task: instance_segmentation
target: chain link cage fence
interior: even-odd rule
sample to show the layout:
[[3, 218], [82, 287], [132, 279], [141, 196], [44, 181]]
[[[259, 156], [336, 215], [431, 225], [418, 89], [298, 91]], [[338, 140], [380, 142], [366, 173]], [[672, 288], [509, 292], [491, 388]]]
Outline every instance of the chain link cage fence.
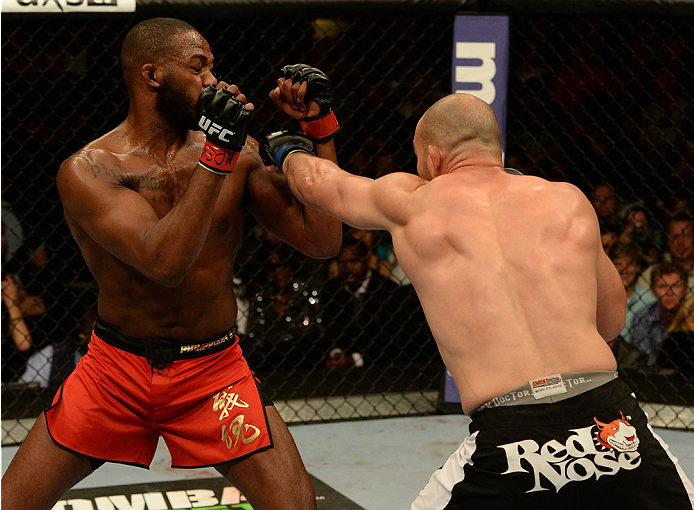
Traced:
[[[591, 198], [601, 222], [605, 247], [626, 280], [640, 278], [629, 302], [631, 323], [613, 347], [622, 373], [662, 426], [694, 429], [694, 377], [692, 274], [694, 231], [692, 214], [694, 143], [694, 18], [670, 15], [601, 14], [561, 15], [516, 12], [512, 16], [506, 164], [525, 173], [575, 183]], [[3, 444], [22, 440], [29, 423], [49, 404], [55, 390], [85, 351], [94, 319], [97, 288], [65, 224], [54, 178], [61, 162], [89, 141], [120, 124], [129, 108], [118, 59], [124, 34], [144, 16], [24, 18], [2, 16], [2, 146], [3, 300], [2, 389]], [[235, 283], [240, 312], [237, 323], [244, 352], [286, 421], [294, 422], [437, 413], [443, 366], [414, 292], [396, 263], [388, 235], [345, 228], [343, 250], [335, 260], [313, 260], [278, 241], [247, 215]], [[377, 177], [396, 170], [416, 172], [411, 140], [418, 117], [436, 100], [449, 92], [453, 13], [430, 12], [423, 3], [415, 12], [325, 12], [307, 15], [251, 15], [230, 19], [201, 10], [193, 17], [152, 11], [188, 21], [208, 39], [215, 54], [216, 76], [237, 84], [257, 107], [250, 133], [256, 137], [289, 125], [267, 97], [283, 64], [305, 62], [323, 69], [334, 81], [337, 93], [336, 111], [342, 127], [336, 141], [340, 165], [356, 174]], [[673, 272], [686, 283], [676, 291], [683, 306], [668, 330], [650, 313], [659, 309], [648, 278]], [[356, 292], [368, 274], [366, 292]], [[660, 263], [681, 265], [680, 273]]]

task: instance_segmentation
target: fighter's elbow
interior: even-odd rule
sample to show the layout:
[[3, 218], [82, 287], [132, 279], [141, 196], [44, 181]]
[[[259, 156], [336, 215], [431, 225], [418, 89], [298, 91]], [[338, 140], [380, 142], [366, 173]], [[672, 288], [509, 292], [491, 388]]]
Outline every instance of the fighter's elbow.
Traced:
[[323, 237], [320, 242], [313, 245], [308, 254], [310, 256], [317, 259], [325, 259], [332, 258], [338, 255], [341, 247], [341, 227], [337, 235]]
[[187, 275], [188, 267], [184, 267], [176, 265], [166, 264], [160, 264], [142, 272], [148, 279], [161, 286], [169, 288], [174, 288], [179, 286], [183, 281]]
[[175, 288], [179, 286], [184, 281], [185, 275], [181, 276], [175, 275], [167, 277], [158, 279], [157, 282], [161, 286], [169, 288]]
[[321, 196], [318, 181], [312, 175], [302, 175], [300, 178], [294, 179], [291, 187], [293, 192], [298, 200], [306, 206], [316, 209], [320, 202]]
[[[340, 228], [340, 233], [336, 235], [334, 239], [329, 246], [324, 252], [322, 258], [332, 258], [338, 256], [342, 245], [342, 229]], [[340, 227], [342, 226], [340, 221]]]

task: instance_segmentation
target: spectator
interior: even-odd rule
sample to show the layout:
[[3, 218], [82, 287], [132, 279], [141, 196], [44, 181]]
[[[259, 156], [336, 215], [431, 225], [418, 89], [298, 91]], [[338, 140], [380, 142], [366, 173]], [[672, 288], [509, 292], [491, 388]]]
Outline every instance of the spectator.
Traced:
[[621, 222], [617, 214], [621, 203], [619, 199], [616, 195], [613, 187], [606, 183], [601, 183], [594, 188], [589, 197], [598, 218], [600, 225], [608, 230], [615, 230], [620, 226]]
[[2, 219], [4, 240], [2, 255], [2, 262], [12, 273], [24, 269], [32, 273], [36, 273], [45, 268], [49, 255], [45, 245], [38, 235], [25, 236], [25, 230], [20, 219], [8, 202], [2, 200]]
[[619, 242], [624, 243], [634, 243], [640, 250], [645, 260], [644, 270], [648, 266], [656, 263], [660, 261], [661, 253], [661, 248], [658, 244], [655, 232], [652, 225], [651, 215], [646, 208], [639, 204], [635, 204], [628, 208], [624, 215], [624, 227], [619, 237]]
[[[20, 215], [6, 203], [3, 203], [3, 232], [9, 249], [3, 249], [3, 270], [11, 276], [25, 294], [32, 296], [40, 296], [41, 304], [34, 312], [23, 317], [30, 333], [33, 347], [21, 364], [26, 368], [18, 380], [27, 384], [37, 382], [43, 387], [49, 386], [50, 377], [55, 363], [55, 351], [60, 349], [65, 338], [58, 323], [67, 315], [57, 297], [68, 292], [65, 280], [56, 278], [58, 273], [66, 271], [62, 263], [60, 269], [55, 268], [58, 261], [52, 258], [48, 246], [45, 229], [36, 224], [41, 221], [33, 214]], [[25, 227], [31, 225], [31, 230]]]
[[670, 222], [667, 229], [666, 242], [667, 249], [670, 257], [670, 261], [679, 265], [689, 273], [691, 273], [694, 266], [694, 221], [690, 215], [682, 214], [673, 218]]
[[389, 246], [380, 243], [379, 239], [384, 233], [373, 230], [366, 230], [349, 227], [344, 235], [350, 239], [354, 239], [362, 241], [368, 246], [369, 250], [367, 258], [367, 267], [371, 270], [377, 270], [379, 274], [390, 279], [393, 267], [391, 260], [392, 251]]
[[672, 198], [668, 205], [668, 209], [667, 210], [671, 218], [681, 215], [687, 215], [691, 216], [694, 212], [694, 208], [692, 205], [692, 197], [687, 195], [677, 195]]
[[[2, 382], [9, 382], [17, 380], [26, 369], [27, 361], [34, 351], [34, 343], [30, 327], [26, 318], [40, 316], [45, 313], [45, 306], [43, 300], [39, 297], [28, 295], [14, 277], [3, 269], [2, 278]], [[8, 239], [5, 234], [5, 224], [2, 222], [1, 233], [2, 253], [6, 252], [8, 248]]]
[[347, 235], [339, 255], [330, 264], [328, 282], [324, 285], [323, 306], [326, 319], [324, 348], [328, 356], [327, 365], [343, 367], [354, 364], [367, 366], [411, 362], [418, 357], [436, 356], [436, 347], [426, 324], [424, 316], [412, 286], [401, 286], [377, 270], [368, 268], [368, 262], [371, 252], [367, 244]]
[[694, 296], [685, 301], [678, 311], [667, 331], [665, 338], [657, 350], [656, 361], [657, 366], [675, 369], [681, 374], [689, 377], [694, 376]]
[[[325, 364], [329, 368], [354, 366], [363, 366], [363, 353], [373, 339], [371, 335], [373, 328], [364, 328], [370, 321], [364, 317], [378, 312], [377, 304], [373, 300], [377, 295], [376, 291], [389, 286], [385, 276], [369, 267], [378, 257], [372, 252], [367, 243], [362, 237], [369, 239], [368, 231], [349, 231], [338, 255], [329, 265], [329, 280], [325, 286], [325, 300], [326, 316], [330, 318], [331, 326], [327, 326], [327, 340], [332, 344]], [[361, 237], [362, 232], [367, 235]]]
[[[688, 289], [688, 293], [692, 294], [694, 287], [694, 220], [687, 214], [682, 214], [672, 218], [668, 224], [665, 234], [665, 243], [666, 251], [663, 255], [664, 261], [678, 265], [685, 271], [685, 282]], [[653, 265], [643, 273], [642, 278], [649, 278]]]
[[346, 235], [351, 236], [364, 241], [369, 247], [371, 252], [368, 258], [368, 267], [373, 270], [377, 269], [380, 275], [387, 277], [399, 285], [404, 286], [411, 285], [411, 283], [398, 262], [392, 246], [392, 240], [389, 233], [381, 231], [357, 229], [353, 227], [349, 227]]
[[618, 242], [619, 236], [620, 234], [618, 230], [609, 228], [601, 225], [600, 229], [601, 239], [601, 243], [605, 252], [608, 253], [614, 244]]
[[9, 203], [3, 200], [1, 206], [3, 233], [2, 262], [4, 265], [11, 259], [23, 243], [24, 237], [23, 228], [20, 221], [14, 213]]
[[[685, 281], [687, 285], [689, 295], [694, 295], [694, 270], [692, 266], [694, 263], [694, 223], [689, 215], [685, 213], [672, 217], [665, 230], [665, 246], [666, 250], [663, 254], [663, 260], [679, 266], [684, 269], [686, 276]], [[654, 266], [654, 263], [641, 274], [641, 281], [650, 281], [650, 276]]]
[[688, 290], [686, 284], [686, 273], [680, 266], [669, 263], [661, 263], [654, 267], [651, 274], [651, 291], [658, 300], [635, 313], [630, 331], [633, 344], [649, 356], [648, 365], [654, 365], [657, 350], [682, 303]]
[[638, 246], [633, 243], [617, 243], [609, 250], [608, 254], [619, 273], [626, 292], [627, 301], [626, 312], [626, 325], [620, 335], [624, 341], [631, 344], [631, 337], [630, 330], [633, 319], [636, 312], [657, 301], [655, 297], [648, 288], [645, 288], [637, 282], [639, 276], [646, 266], [642, 253]]

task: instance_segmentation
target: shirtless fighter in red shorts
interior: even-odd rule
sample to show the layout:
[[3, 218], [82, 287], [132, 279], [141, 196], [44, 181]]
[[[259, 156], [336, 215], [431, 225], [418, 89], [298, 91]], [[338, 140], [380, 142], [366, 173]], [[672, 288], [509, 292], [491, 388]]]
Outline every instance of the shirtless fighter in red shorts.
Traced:
[[[160, 436], [164, 437], [176, 467], [213, 466], [241, 490], [255, 509], [316, 509], [314, 492], [291, 435], [276, 409], [263, 401], [259, 388], [242, 355], [233, 328], [238, 309], [232, 287], [234, 258], [242, 238], [244, 204], [270, 232], [312, 257], [325, 258], [338, 253], [341, 237], [341, 222], [302, 206], [291, 193], [284, 175], [267, 171], [259, 156], [257, 141], [245, 135], [253, 107], [235, 85], [219, 82], [212, 73], [213, 56], [205, 39], [192, 26], [177, 20], [162, 18], [146, 20], [132, 28], [122, 46], [122, 65], [130, 100], [130, 113], [122, 124], [82, 149], [62, 164], [57, 182], [69, 227], [99, 285], [98, 318], [88, 353], [60, 389], [46, 415], [39, 418], [2, 479], [2, 507], [15, 510], [50, 510], [61, 495], [105, 460], [148, 467]], [[324, 73], [304, 65], [288, 66], [269, 97], [285, 112], [301, 121], [304, 131], [316, 141], [316, 154], [334, 161], [336, 152], [330, 137], [338, 128], [330, 107], [331, 85]]]

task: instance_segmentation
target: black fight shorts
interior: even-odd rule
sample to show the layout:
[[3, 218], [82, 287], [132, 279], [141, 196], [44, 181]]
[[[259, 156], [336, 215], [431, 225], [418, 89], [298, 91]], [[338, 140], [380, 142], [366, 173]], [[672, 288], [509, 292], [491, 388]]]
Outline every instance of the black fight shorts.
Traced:
[[470, 434], [440, 469], [436, 471], [412, 505], [412, 510], [559, 509], [563, 510], [606, 509], [681, 510], [694, 508], [694, 489], [667, 446], [654, 432], [628, 386], [617, 378], [597, 387], [558, 402], [527, 405], [503, 404], [497, 407], [488, 406], [471, 414]]

